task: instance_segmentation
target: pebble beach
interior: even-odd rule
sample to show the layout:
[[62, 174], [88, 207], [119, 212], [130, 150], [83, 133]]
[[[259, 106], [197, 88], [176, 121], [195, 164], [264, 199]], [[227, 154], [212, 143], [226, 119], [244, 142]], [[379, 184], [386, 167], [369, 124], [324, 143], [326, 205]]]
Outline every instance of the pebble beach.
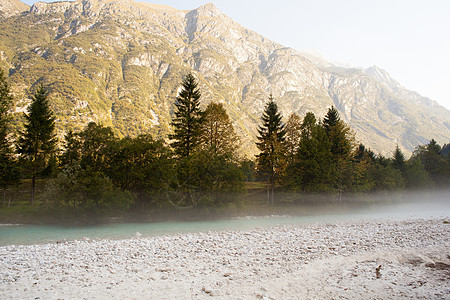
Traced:
[[137, 237], [125, 240], [81, 240], [39, 245], [12, 245], [0, 247], [0, 299], [208, 299], [212, 297], [218, 299], [450, 299], [450, 220], [441, 219], [414, 219], [401, 221], [387, 220], [364, 220], [280, 226], [242, 231], [228, 231], [148, 237]]

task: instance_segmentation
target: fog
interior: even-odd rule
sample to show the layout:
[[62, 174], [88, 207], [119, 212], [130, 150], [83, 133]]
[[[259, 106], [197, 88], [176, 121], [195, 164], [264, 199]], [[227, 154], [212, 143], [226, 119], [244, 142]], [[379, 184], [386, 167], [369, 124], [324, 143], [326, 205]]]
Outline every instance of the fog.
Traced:
[[422, 191], [409, 191], [385, 194], [374, 194], [357, 199], [361, 201], [362, 200], [369, 199], [367, 206], [363, 205], [358, 211], [360, 213], [369, 217], [377, 217], [381, 218], [385, 217], [408, 218], [418, 218], [441, 217], [447, 218], [450, 217], [450, 189], [445, 190], [431, 191], [432, 190]]
[[251, 230], [255, 228], [264, 228], [281, 225], [293, 225], [315, 223], [337, 222], [349, 220], [365, 220], [369, 219], [394, 220], [437, 218], [450, 222], [450, 190], [442, 190], [438, 191], [424, 191], [375, 194], [356, 197], [328, 197], [316, 195], [284, 195], [290, 202], [257, 210], [247, 209], [238, 216], [211, 215], [206, 219], [200, 220], [203, 212], [199, 210], [196, 221], [170, 221], [154, 223], [144, 222], [128, 222], [93, 226], [73, 227], [30, 225], [6, 225], [0, 226], [0, 245], [21, 244], [32, 244], [81, 239], [123, 239], [136, 237], [138, 232], [141, 237], [188, 233], [231, 230]]

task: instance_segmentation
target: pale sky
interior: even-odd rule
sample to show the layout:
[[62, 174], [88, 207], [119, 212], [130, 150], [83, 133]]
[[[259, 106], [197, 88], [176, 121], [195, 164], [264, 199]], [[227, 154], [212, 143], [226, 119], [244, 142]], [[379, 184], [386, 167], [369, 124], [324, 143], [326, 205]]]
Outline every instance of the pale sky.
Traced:
[[[252, 1], [234, 0], [141, 0], [140, 2], [163, 4], [184, 10], [193, 9], [209, 2], [213, 3], [224, 13], [242, 25], [282, 45], [300, 50], [314, 49], [332, 62], [346, 63], [350, 65], [365, 68], [375, 65], [385, 70], [402, 85], [436, 101], [450, 110], [450, 0], [267, 0]], [[25, 0], [24, 2], [31, 5], [36, 0]]]

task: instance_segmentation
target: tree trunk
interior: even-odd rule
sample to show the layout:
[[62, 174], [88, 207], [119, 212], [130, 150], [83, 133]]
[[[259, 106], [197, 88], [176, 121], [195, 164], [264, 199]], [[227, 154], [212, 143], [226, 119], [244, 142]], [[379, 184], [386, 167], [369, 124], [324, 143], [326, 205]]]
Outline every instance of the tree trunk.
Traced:
[[274, 206], [274, 183], [272, 179], [271, 190], [271, 205]]
[[270, 189], [271, 187], [271, 206], [275, 205], [274, 204], [274, 181], [275, 173], [275, 169], [272, 163], [272, 168], [270, 180], [271, 185]]
[[3, 206], [5, 206], [6, 202], [6, 187], [4, 187], [3, 190]]
[[36, 180], [35, 169], [32, 176], [31, 194], [30, 201], [32, 206], [34, 205], [35, 191], [35, 182]]

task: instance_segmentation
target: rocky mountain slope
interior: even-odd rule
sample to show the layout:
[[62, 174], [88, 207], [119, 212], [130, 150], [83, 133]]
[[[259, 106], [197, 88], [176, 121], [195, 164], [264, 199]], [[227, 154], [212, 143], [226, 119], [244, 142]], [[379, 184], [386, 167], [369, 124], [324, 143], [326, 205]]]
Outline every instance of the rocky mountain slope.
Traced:
[[2, 0], [0, 3], [0, 20], [3, 18], [7, 18], [18, 14], [22, 12], [28, 11], [30, 7], [27, 5], [23, 3], [18, 0]]
[[450, 112], [435, 102], [403, 88], [384, 71], [374, 66], [366, 70], [340, 68], [322, 59], [277, 44], [241, 26], [222, 13], [211, 3], [189, 11], [182, 11], [167, 6], [140, 3], [129, 0], [78, 0], [73, 2], [37, 3], [25, 12], [19, 0], [6, 0], [18, 9], [6, 9], [1, 5], [0, 30], [0, 66], [9, 73], [9, 79], [15, 94], [16, 127], [20, 125], [20, 116], [28, 104], [30, 93], [41, 83], [49, 86], [52, 105], [58, 119], [58, 127], [61, 134], [69, 128], [82, 129], [90, 120], [114, 127], [118, 135], [134, 135], [147, 132], [160, 137], [166, 137], [169, 131], [175, 98], [181, 81], [187, 73], [192, 71], [199, 78], [204, 106], [211, 101], [223, 102], [241, 136], [244, 153], [255, 152], [254, 142], [259, 119], [269, 94], [272, 93], [286, 118], [293, 112], [303, 115], [309, 110], [322, 117], [330, 105], [336, 105], [346, 122], [355, 129], [358, 140], [377, 152], [391, 154], [397, 142], [405, 151], [412, 151], [415, 146], [432, 138], [443, 144], [450, 140]]

